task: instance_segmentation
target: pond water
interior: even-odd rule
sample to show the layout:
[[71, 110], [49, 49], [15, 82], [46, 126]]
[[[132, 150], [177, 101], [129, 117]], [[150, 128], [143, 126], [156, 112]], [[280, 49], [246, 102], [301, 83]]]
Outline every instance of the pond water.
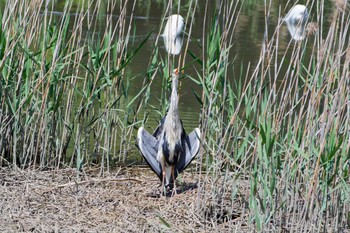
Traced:
[[[232, 58], [232, 69], [228, 70], [229, 79], [232, 80], [241, 78], [241, 69], [247, 69], [249, 63], [251, 71], [259, 60], [264, 33], [265, 23], [265, 6], [264, 1], [256, 0], [246, 0], [243, 4], [233, 36], [234, 40], [234, 44], [231, 52]], [[141, 42], [150, 31], [154, 30], [154, 32], [147, 44], [147, 45], [133, 61], [133, 69], [129, 72], [134, 75], [145, 73], [153, 50], [156, 37], [162, 21], [162, 17], [166, 11], [166, 6], [168, 1], [137, 1], [135, 9], [135, 20], [136, 34], [133, 39], [135, 44]], [[188, 80], [184, 80], [180, 92], [180, 114], [186, 129], [191, 130], [198, 125], [198, 121], [200, 110], [200, 106], [193, 93], [193, 89], [201, 93], [201, 89], [192, 82]], [[205, 5], [208, 1], [208, 12], [213, 13], [220, 1], [216, 0], [198, 1], [198, 6], [195, 14], [195, 18], [189, 43], [189, 50], [196, 52], [200, 51], [199, 46], [203, 36], [203, 20], [205, 16]], [[271, 6], [271, 10], [268, 28], [269, 33], [273, 33], [281, 16], [285, 16], [293, 5], [298, 4], [306, 4], [306, 1], [272, 1]], [[291, 40], [286, 24], [283, 24], [280, 33], [279, 49], [283, 54]], [[317, 21], [316, 8], [316, 4], [312, 4], [314, 9], [309, 9], [310, 16], [309, 21]], [[154, 103], [160, 96], [160, 91], [156, 84], [152, 91], [154, 98]], [[157, 45], [160, 49], [160, 53], [165, 57], [166, 53], [163, 41], [160, 39]], [[328, 0], [328, 7], [324, 7], [330, 11], [324, 13], [325, 16], [329, 15], [335, 9], [334, 5]], [[180, 15], [187, 16], [188, 5], [184, 4], [180, 8]], [[185, 69], [186, 74], [196, 77], [196, 72], [194, 68], [189, 67]], [[140, 90], [138, 85], [134, 85], [134, 93]], [[187, 62], [192, 60], [187, 54]], [[131, 5], [129, 11], [131, 13]], [[311, 42], [308, 46], [312, 46]]]
[[[265, 27], [265, 15], [266, 13], [264, 1], [258, 0], [247, 0], [243, 2], [241, 11], [238, 18], [233, 37], [234, 42], [231, 53], [232, 57], [232, 67], [228, 71], [228, 78], [232, 81], [241, 77], [241, 69], [246, 70], [248, 65], [252, 68], [257, 64], [261, 50]], [[130, 98], [140, 91], [140, 86], [147, 70], [151, 56], [155, 46], [157, 36], [160, 29], [163, 17], [166, 13], [168, 1], [162, 0], [155, 1], [137, 0], [135, 3], [135, 9], [133, 13], [133, 33], [130, 39], [131, 47], [135, 47], [144, 40], [147, 35], [152, 31], [152, 34], [145, 45], [133, 59], [131, 66], [127, 67], [126, 74], [130, 75], [131, 83]], [[200, 87], [188, 79], [182, 81], [179, 101], [180, 115], [184, 123], [185, 128], [188, 132], [199, 125], [200, 106], [194, 95], [193, 89], [201, 93]], [[191, 35], [188, 37], [189, 41], [189, 50], [198, 53], [202, 41], [204, 26], [205, 10], [206, 2], [208, 5], [208, 13], [212, 14], [221, 1], [219, 0], [210, 0], [206, 1], [199, 1], [195, 11], [194, 21]], [[291, 7], [296, 4], [304, 4], [308, 1], [297, 1], [277, 0], [271, 2], [271, 11], [268, 28], [269, 32], [273, 33], [281, 16], [285, 16]], [[162, 82], [160, 77], [156, 77], [155, 83], [152, 87], [152, 94], [151, 103], [155, 106], [159, 106], [160, 91]], [[286, 25], [283, 25], [280, 32], [279, 51], [284, 51], [291, 39]], [[100, 11], [99, 19], [97, 23], [101, 30], [104, 30], [104, 17], [112, 14], [116, 21], [120, 13], [117, 6], [115, 12]], [[52, 1], [54, 4], [53, 12], [59, 16], [63, 10], [65, 1]], [[189, 8], [187, 1], [181, 1], [181, 5], [179, 9], [181, 15], [186, 16]], [[153, 113], [150, 108], [150, 119], [149, 124], [154, 127], [159, 119], [159, 115]], [[317, 21], [316, 8], [316, 4], [313, 4], [311, 9], [309, 8], [310, 17], [309, 21]], [[165, 59], [166, 53], [163, 41], [160, 39], [157, 45], [161, 56]], [[324, 16], [330, 15], [334, 8], [332, 1], [327, 1], [325, 9], [329, 12], [324, 12]], [[130, 19], [134, 2], [130, 0], [126, 10], [127, 20], [131, 20]], [[185, 72], [186, 74], [196, 78], [196, 72], [195, 67], [187, 66]], [[74, 1], [71, 14], [74, 18], [77, 7], [81, 5], [81, 1]], [[107, 4], [108, 1], [101, 1], [101, 9], [108, 9]], [[186, 62], [193, 60], [187, 53]], [[0, 8], [4, 7], [5, 1], [0, 1]]]
[[[264, 1], [256, 0], [246, 0], [243, 4], [233, 36], [234, 40], [234, 44], [231, 52], [232, 58], [232, 69], [228, 70], [229, 79], [232, 80], [241, 78], [241, 69], [247, 69], [249, 63], [252, 70], [257, 63], [261, 51], [262, 41], [264, 36], [265, 18], [265, 6]], [[137, 1], [135, 13], [136, 18], [135, 22], [136, 30], [136, 34], [134, 39], [136, 44], [142, 40], [150, 31], [154, 30], [154, 34], [147, 43], [147, 47], [143, 49], [139, 55], [133, 61], [134, 65], [130, 73], [135, 74], [141, 74], [145, 72], [154, 46], [156, 36], [159, 30], [162, 21], [162, 17], [166, 11], [166, 5], [168, 1]], [[193, 89], [201, 93], [200, 88], [190, 81], [186, 79], [181, 86], [180, 95], [180, 115], [183, 120], [185, 128], [188, 131], [197, 126], [200, 112], [200, 106], [193, 93]], [[198, 1], [198, 6], [195, 14], [195, 18], [189, 43], [189, 50], [196, 52], [200, 51], [199, 46], [203, 36], [203, 20], [205, 16], [205, 5], [206, 1]], [[268, 28], [269, 33], [273, 33], [281, 16], [285, 16], [294, 4], [305, 4], [307, 1], [272, 1], [271, 6], [271, 10]], [[286, 24], [281, 27], [280, 35], [279, 50], [284, 52], [291, 40]], [[220, 1], [212, 0], [208, 2], [208, 11], [213, 13]], [[309, 9], [310, 16], [309, 21], [317, 21], [316, 8], [316, 4], [313, 4], [313, 9]], [[155, 103], [160, 94], [159, 89], [155, 86], [152, 90]], [[166, 56], [164, 44], [161, 39], [157, 44], [164, 57]], [[186, 74], [196, 77], [195, 69], [189, 67], [185, 69]], [[180, 14], [186, 17], [188, 6], [184, 4], [180, 8]], [[335, 8], [328, 0], [329, 7], [324, 7], [330, 11], [324, 13], [325, 16], [329, 15]], [[139, 86], [135, 85], [134, 94], [139, 90]], [[187, 56], [187, 61], [191, 61], [191, 57]], [[308, 46], [312, 46], [311, 42]]]

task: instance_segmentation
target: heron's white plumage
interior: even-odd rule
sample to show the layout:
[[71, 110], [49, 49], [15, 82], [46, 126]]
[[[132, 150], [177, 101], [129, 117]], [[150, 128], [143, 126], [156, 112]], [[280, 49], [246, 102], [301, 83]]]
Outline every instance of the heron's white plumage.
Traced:
[[179, 72], [176, 68], [172, 75], [172, 91], [169, 109], [166, 116], [161, 120], [160, 124], [152, 135], [150, 134], [142, 127], [138, 130], [137, 140], [140, 151], [143, 156], [152, 169], [162, 181], [162, 186], [167, 186], [173, 181], [173, 192], [176, 192], [176, 188], [175, 179], [190, 163], [195, 157], [199, 150], [200, 144], [200, 130], [197, 128], [187, 135], [183, 128], [181, 120], [178, 111], [178, 96], [177, 92]]
[[[182, 123], [179, 116], [178, 107], [178, 96], [177, 92], [178, 84], [178, 80], [179, 74], [178, 69], [175, 69], [172, 75], [172, 91], [170, 99], [170, 104], [168, 112], [165, 118], [163, 132], [161, 136], [160, 141], [157, 158], [160, 163], [165, 171], [165, 185], [169, 184], [171, 177], [171, 171], [172, 167], [176, 166], [177, 161], [181, 155], [181, 152], [177, 151], [176, 147], [178, 146], [182, 147], [183, 134], [183, 130]], [[164, 152], [164, 144], [167, 149]]]
[[[146, 161], [159, 178], [162, 180], [162, 169], [160, 159], [163, 155], [159, 149], [160, 140], [161, 136], [161, 131], [163, 131], [164, 127], [165, 118], [164, 118], [152, 136], [149, 132], [142, 127], [139, 128], [137, 138], [137, 143], [138, 147]], [[192, 132], [183, 139], [183, 154], [180, 158], [176, 165], [175, 174], [176, 178], [190, 163], [195, 157], [199, 150], [200, 146], [200, 132], [199, 128], [195, 128]]]
[[304, 39], [305, 37], [305, 29], [309, 14], [307, 9], [305, 5], [297, 4], [289, 11], [287, 15], [284, 19], [287, 25], [290, 34], [293, 39], [298, 41]]
[[173, 169], [169, 166], [166, 166], [165, 169], [165, 184], [166, 186], [170, 184], [171, 176], [171, 169]]
[[183, 41], [184, 20], [184, 19], [181, 15], [176, 14], [169, 16], [169, 17], [165, 26], [164, 33], [163, 31], [162, 37], [163, 37], [166, 49], [169, 54], [176, 55], [180, 53], [182, 47]]

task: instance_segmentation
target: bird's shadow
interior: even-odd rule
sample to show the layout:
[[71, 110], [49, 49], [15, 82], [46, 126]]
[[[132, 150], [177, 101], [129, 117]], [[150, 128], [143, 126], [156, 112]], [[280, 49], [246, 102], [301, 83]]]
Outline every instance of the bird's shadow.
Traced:
[[[168, 197], [173, 197], [174, 195], [173, 188], [173, 184], [170, 184], [169, 187], [166, 188], [166, 190], [162, 190], [162, 187], [159, 187], [158, 190], [148, 194], [149, 197], [158, 198], [163, 197], [161, 196]], [[182, 194], [192, 190], [194, 190], [198, 188], [198, 184], [196, 182], [194, 183], [181, 183], [181, 184], [176, 186], [176, 195]], [[165, 196], [164, 194], [165, 192]]]

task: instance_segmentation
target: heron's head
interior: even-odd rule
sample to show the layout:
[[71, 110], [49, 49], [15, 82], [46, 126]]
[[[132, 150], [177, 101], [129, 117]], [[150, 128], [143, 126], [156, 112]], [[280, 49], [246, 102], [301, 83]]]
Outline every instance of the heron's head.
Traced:
[[176, 89], [177, 89], [179, 77], [179, 69], [177, 68], [175, 68], [172, 73], [171, 77], [172, 87]]
[[179, 69], [177, 68], [176, 67], [173, 71], [172, 77], [173, 76], [174, 77], [178, 77], [179, 75]]

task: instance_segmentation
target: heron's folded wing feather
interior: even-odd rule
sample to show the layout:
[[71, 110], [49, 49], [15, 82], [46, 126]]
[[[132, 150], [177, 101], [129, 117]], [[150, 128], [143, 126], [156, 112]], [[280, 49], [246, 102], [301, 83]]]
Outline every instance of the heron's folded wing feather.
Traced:
[[176, 176], [182, 172], [191, 162], [194, 159], [198, 152], [200, 147], [200, 129], [196, 128], [187, 136], [183, 139], [183, 152], [181, 157], [180, 155], [180, 159], [179, 161], [176, 165]]
[[141, 153], [151, 168], [157, 175], [161, 180], [162, 177], [161, 166], [157, 159], [157, 154], [159, 142], [155, 137], [150, 134], [142, 127], [140, 127], [138, 131], [138, 136], [137, 136], [139, 151], [140, 149]]

